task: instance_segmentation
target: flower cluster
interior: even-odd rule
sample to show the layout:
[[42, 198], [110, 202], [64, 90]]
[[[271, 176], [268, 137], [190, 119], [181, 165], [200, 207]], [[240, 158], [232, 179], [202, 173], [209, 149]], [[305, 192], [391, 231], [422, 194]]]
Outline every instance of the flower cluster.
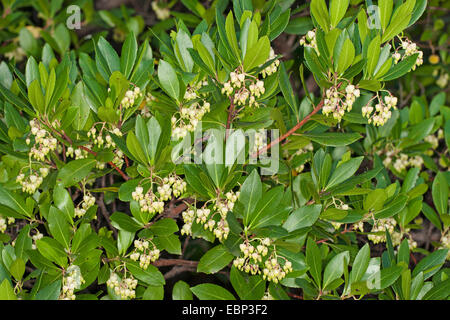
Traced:
[[8, 217], [6, 218], [1, 215], [0, 216], [0, 233], [4, 233], [6, 230], [7, 226], [15, 223], [15, 218], [12, 217]]
[[157, 213], [162, 213], [164, 209], [164, 201], [170, 200], [172, 197], [178, 197], [182, 195], [186, 190], [187, 183], [178, 176], [173, 174], [168, 177], [166, 177], [161, 180], [162, 182], [157, 188], [157, 194], [155, 194], [151, 188], [144, 194], [144, 188], [138, 185], [132, 193], [133, 200], [138, 201], [142, 212]]
[[443, 246], [445, 248], [449, 249], [446, 258], [448, 260], [450, 260], [450, 233], [448, 229], [447, 232], [442, 233], [441, 237], [440, 242]]
[[422, 51], [418, 49], [417, 45], [408, 39], [404, 38], [406, 39], [401, 41], [401, 48], [404, 50], [402, 55], [397, 48], [393, 55], [394, 63], [396, 64], [401, 60], [403, 60], [410, 56], [416, 54], [417, 52], [418, 56], [417, 59], [414, 66], [413, 65], [412, 70], [415, 70], [417, 66], [419, 66], [423, 64], [423, 53]]
[[[66, 151], [66, 157], [73, 157], [77, 160], [82, 159], [84, 159], [88, 157], [89, 153], [84, 149], [77, 148], [75, 149], [72, 147], [68, 147]], [[89, 145], [84, 146], [89, 149], [91, 149], [91, 147], [93, 146]]]
[[22, 187], [22, 191], [30, 194], [34, 194], [37, 189], [39, 188], [42, 183], [44, 178], [48, 175], [49, 171], [49, 169], [45, 167], [43, 167], [39, 168], [39, 172], [35, 171], [33, 171], [30, 166], [30, 174], [26, 178], [24, 173], [19, 174], [16, 178], [16, 182], [19, 183]]
[[[136, 249], [131, 253], [130, 258], [134, 261], [140, 261], [140, 267], [146, 270], [151, 262], [153, 262], [159, 259], [160, 251], [154, 244], [147, 240], [135, 240], [134, 245]], [[150, 244], [154, 247], [150, 250]]]
[[[307, 145], [302, 148], [299, 149], [293, 154], [291, 159], [296, 156], [299, 156], [308, 152], [312, 152], [314, 149], [312, 143], [308, 143]], [[304, 164], [302, 164], [294, 168], [294, 171], [299, 174], [300, 173], [304, 170]]]
[[370, 105], [370, 103], [362, 108], [362, 115], [368, 119], [368, 124], [372, 123], [376, 126], [382, 126], [390, 119], [392, 114], [391, 109], [396, 109], [397, 102], [397, 98], [389, 94], [384, 97], [384, 101], [380, 98], [378, 98], [378, 102], [375, 106], [375, 108]]
[[317, 46], [315, 30], [311, 30], [307, 32], [305, 36], [303, 36], [300, 40], [300, 45], [310, 47], [316, 50], [317, 53], [320, 54]]
[[138, 282], [137, 280], [131, 277], [130, 278], [126, 278], [120, 279], [120, 278], [115, 272], [111, 273], [110, 277], [107, 281], [107, 286], [112, 289], [113, 289], [115, 294], [121, 297], [121, 299], [133, 299], [137, 296], [135, 290], [137, 286]]
[[333, 114], [333, 118], [338, 120], [340, 122], [346, 111], [351, 111], [353, 105], [356, 99], [356, 98], [360, 96], [360, 90], [353, 85], [349, 84], [345, 89], [345, 93], [339, 91], [337, 87], [333, 86], [326, 90], [326, 96], [322, 110], [324, 115]]
[[[392, 164], [395, 170], [401, 172], [405, 170], [409, 167], [415, 167], [420, 168], [423, 163], [423, 158], [418, 155], [413, 157], [409, 157], [409, 156], [403, 153], [399, 153], [395, 148], [394, 150], [390, 150], [386, 152], [386, 157], [383, 161], [384, 166], [388, 167]], [[395, 161], [392, 160], [395, 159]]]
[[[31, 148], [29, 153], [30, 157], [35, 159], [39, 161], [44, 161], [46, 156], [52, 151], [56, 150], [57, 146], [57, 139], [52, 136], [48, 131], [41, 127], [39, 122], [35, 119], [29, 121], [31, 129], [31, 133], [34, 137], [35, 143]], [[25, 140], [27, 144], [31, 144], [31, 140], [29, 138]]]
[[139, 87], [135, 87], [134, 90], [130, 90], [126, 91], [124, 98], [121, 101], [121, 106], [126, 109], [127, 109], [133, 106], [135, 103], [137, 99], [141, 98], [143, 94], [142, 93]]
[[[286, 275], [288, 273], [292, 271], [292, 263], [283, 257], [281, 257], [284, 261], [284, 266], [281, 266], [278, 260], [275, 249], [273, 249], [271, 255], [268, 256], [270, 246], [272, 242], [269, 238], [259, 239], [258, 238], [250, 241], [246, 240], [244, 243], [240, 244], [240, 250], [242, 255], [233, 261], [234, 266], [240, 270], [254, 275], [262, 273], [263, 279], [277, 283], [283, 279]], [[256, 246], [251, 244], [251, 241], [256, 241], [260, 242]]]
[[258, 107], [260, 105], [256, 102], [256, 98], [258, 98], [265, 93], [264, 82], [255, 77], [248, 75], [238, 69], [230, 73], [230, 80], [224, 83], [221, 92], [229, 97], [233, 96], [233, 103], [236, 105], [246, 105]]
[[86, 213], [88, 209], [92, 207], [95, 203], [96, 200], [89, 192], [84, 194], [82, 202], [75, 208], [75, 217], [82, 218]]
[[259, 131], [255, 132], [254, 136], [254, 140], [252, 152], [255, 152], [259, 150], [259, 149], [267, 144], [267, 137], [266, 133], [264, 129], [260, 129]]
[[156, 16], [159, 20], [165, 20], [169, 18], [170, 16], [170, 12], [169, 8], [165, 7], [160, 7], [159, 1], [152, 1], [151, 5], [154, 12], [155, 12]]
[[175, 115], [171, 117], [172, 129], [172, 137], [176, 139], [184, 138], [188, 132], [194, 132], [198, 124], [202, 119], [204, 115], [210, 111], [210, 102], [194, 102], [189, 105], [181, 107], [178, 113], [179, 117], [178, 120]]
[[[218, 198], [213, 200], [213, 211], [205, 207], [199, 209], [195, 208], [191, 208], [183, 212], [182, 216], [185, 224], [183, 226], [181, 230], [181, 234], [192, 235], [192, 225], [194, 221], [198, 224], [203, 225], [204, 229], [212, 231], [215, 237], [221, 241], [223, 239], [227, 239], [230, 229], [226, 219], [228, 211], [231, 211], [234, 207], [234, 205], [238, 198], [240, 193], [231, 191], [225, 194], [225, 199]], [[214, 219], [216, 214], [219, 214], [219, 219]]]
[[37, 248], [36, 245], [36, 241], [42, 238], [43, 238], [43, 234], [38, 231], [31, 237], [33, 241], [32, 248], [34, 250], [38, 249]]
[[[372, 241], [375, 244], [383, 242], [386, 242], [386, 231], [388, 231], [391, 237], [392, 242], [394, 246], [398, 246], [401, 242], [404, 234], [408, 234], [409, 229], [405, 229], [404, 232], [398, 232], [395, 228], [397, 224], [396, 220], [392, 218], [383, 219], [375, 220], [371, 230], [372, 234], [368, 234], [368, 239]], [[411, 236], [408, 237], [409, 248], [417, 248], [417, 243], [413, 240]], [[363, 231], [363, 223], [362, 221], [357, 225], [356, 229], [360, 229], [360, 231]]]
[[75, 300], [74, 290], [79, 289], [85, 281], [83, 278], [79, 267], [75, 265], [71, 265], [66, 271], [63, 278], [62, 291], [60, 298], [60, 300]]
[[[280, 63], [281, 62], [277, 59], [272, 62], [271, 64], [261, 71], [261, 74], [264, 79], [265, 77], [275, 73], [277, 70]], [[267, 64], [267, 62], [276, 58], [275, 52], [274, 52], [273, 48], [270, 48], [270, 54], [268, 59], [266, 62]]]

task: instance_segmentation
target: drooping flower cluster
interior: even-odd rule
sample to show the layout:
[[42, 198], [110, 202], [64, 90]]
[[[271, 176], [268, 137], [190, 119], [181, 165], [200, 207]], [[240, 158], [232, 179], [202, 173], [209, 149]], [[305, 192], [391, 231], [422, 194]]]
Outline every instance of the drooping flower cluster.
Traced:
[[6, 230], [7, 226], [15, 223], [15, 218], [11, 217], [6, 217], [6, 218], [1, 215], [0, 216], [0, 233], [4, 233]]
[[48, 175], [49, 171], [49, 169], [45, 167], [43, 167], [39, 168], [39, 172], [34, 170], [30, 167], [29, 169], [30, 175], [26, 176], [22, 173], [17, 176], [16, 178], [16, 182], [19, 183], [22, 187], [22, 191], [30, 194], [34, 194], [38, 188], [39, 188], [42, 183], [44, 178]]
[[194, 132], [204, 115], [210, 111], [210, 103], [202, 98], [206, 95], [198, 92], [200, 89], [209, 83], [205, 80], [200, 80], [188, 86], [184, 96], [185, 103], [180, 108], [178, 112], [173, 115], [171, 119], [172, 127], [172, 137], [176, 139], [184, 138], [189, 132]]
[[142, 97], [143, 94], [142, 93], [139, 87], [135, 87], [134, 90], [130, 90], [126, 91], [124, 98], [121, 101], [121, 106], [125, 109], [127, 109], [133, 106], [138, 99]]
[[178, 119], [175, 114], [171, 119], [172, 127], [172, 137], [176, 139], [184, 138], [189, 132], [194, 132], [198, 124], [206, 113], [210, 112], [210, 103], [204, 101], [202, 102], [198, 101], [185, 106], [181, 107], [178, 113], [179, 117]]
[[[271, 246], [272, 242], [269, 238], [260, 239], [256, 238], [251, 240], [245, 240], [240, 246], [241, 256], [237, 258], [233, 261], [234, 266], [240, 270], [253, 275], [260, 274], [262, 273], [263, 279], [277, 283], [283, 279], [286, 275], [288, 273], [292, 271], [292, 263], [285, 258], [277, 256], [276, 250], [273, 246], [270, 256], [269, 253], [269, 246]], [[281, 266], [278, 258], [284, 259], [284, 265]], [[258, 241], [258, 245], [252, 245], [251, 241]]]
[[32, 245], [32, 249], [35, 250], [37, 249], [36, 245], [36, 241], [42, 238], [43, 238], [43, 234], [38, 231], [36, 231], [36, 233], [31, 237], [33, 241]]
[[264, 129], [260, 129], [260, 130], [255, 132], [254, 136], [254, 140], [253, 145], [252, 152], [255, 152], [259, 150], [259, 149], [267, 144], [267, 137], [266, 133]]
[[165, 20], [169, 18], [170, 16], [170, 11], [168, 7], [161, 7], [159, 1], [154, 0], [151, 4], [152, 8], [156, 15], [157, 19], [161, 20]]
[[412, 70], [415, 70], [417, 66], [419, 66], [423, 64], [423, 51], [419, 50], [417, 45], [408, 39], [406, 37], [404, 40], [400, 38], [401, 40], [401, 47], [403, 50], [403, 56], [401, 53], [399, 49], [401, 48], [399, 48], [395, 51], [393, 55], [394, 63], [396, 64], [400, 61], [405, 59], [408, 57], [417, 53], [418, 54], [417, 59], [413, 67], [412, 66]]
[[[308, 143], [307, 145], [302, 148], [298, 149], [292, 156], [291, 159], [296, 156], [299, 156], [308, 152], [312, 152], [314, 149], [312, 143]], [[304, 170], [304, 164], [302, 164], [294, 168], [295, 172], [300, 173]]]
[[[34, 119], [29, 122], [31, 129], [31, 133], [34, 137], [35, 141], [34, 145], [31, 148], [29, 153], [30, 157], [35, 159], [39, 161], [44, 161], [49, 152], [56, 150], [57, 146], [57, 139], [52, 136], [48, 131], [41, 126], [38, 120]], [[27, 139], [25, 143], [29, 144], [31, 143], [31, 139]]]
[[75, 300], [76, 297], [74, 293], [75, 290], [80, 288], [85, 281], [81, 274], [80, 268], [76, 265], [72, 265], [67, 268], [65, 275], [64, 273], [62, 288], [62, 292], [59, 299], [62, 300]]
[[258, 107], [259, 103], [255, 100], [265, 93], [264, 82], [256, 77], [247, 74], [243, 72], [238, 68], [234, 71], [230, 73], [230, 80], [224, 83], [221, 92], [229, 97], [232, 97], [233, 102], [235, 105], [242, 106], [246, 105]]
[[332, 114], [334, 119], [336, 119], [340, 122], [346, 111], [351, 111], [353, 105], [356, 99], [356, 98], [360, 96], [360, 90], [353, 85], [349, 84], [345, 89], [345, 93], [339, 91], [337, 87], [333, 86], [326, 90], [326, 96], [322, 110], [324, 115]]
[[[392, 242], [393, 246], [398, 246], [402, 241], [404, 234], [408, 236], [407, 240], [410, 248], [416, 248], [417, 244], [408, 233], [409, 229], [408, 228], [403, 231], [397, 231], [396, 229], [397, 221], [393, 218], [387, 218], [383, 219], [374, 220], [370, 233], [367, 238], [375, 244], [379, 243], [386, 242], [386, 231], [388, 231], [390, 235]], [[364, 232], [364, 220], [362, 220], [354, 225], [354, 229]]]
[[138, 281], [132, 277], [126, 278], [121, 279], [115, 272], [112, 272], [109, 279], [107, 281], [107, 286], [115, 291], [113, 292], [123, 300], [130, 299], [134, 299], [136, 296], [135, 288], [137, 287]]
[[74, 211], [75, 213], [75, 217], [80, 218], [82, 218], [86, 213], [95, 203], [96, 199], [90, 193], [85, 191], [82, 202], [78, 204]]
[[[77, 148], [75, 149], [72, 147], [68, 147], [66, 151], [66, 157], [73, 157], [77, 160], [82, 159], [84, 159], [88, 157], [89, 153], [84, 149]], [[92, 149], [92, 145], [88, 144], [90, 145], [86, 145], [84, 146], [88, 149]]]
[[444, 248], [445, 248], [449, 249], [446, 258], [448, 260], [450, 260], [450, 229], [447, 229], [447, 231], [442, 233], [441, 237], [440, 242]]
[[[147, 240], [135, 240], [134, 242], [135, 250], [131, 253], [130, 258], [134, 261], [139, 261], [140, 267], [146, 270], [151, 262], [153, 262], [159, 259], [160, 251], [151, 241]], [[150, 243], [153, 246], [150, 250]]]
[[[207, 208], [205, 203], [204, 208], [191, 208], [183, 212], [182, 216], [185, 224], [183, 226], [181, 230], [181, 234], [192, 235], [192, 225], [194, 221], [198, 224], [203, 225], [204, 229], [212, 231], [215, 237], [220, 241], [223, 239], [227, 239], [230, 229], [226, 219], [227, 213], [233, 209], [234, 205], [238, 198], [240, 193], [231, 191], [226, 193], [225, 199], [219, 198], [213, 200], [212, 210]], [[219, 219], [213, 219], [217, 214], [219, 215]]]
[[173, 174], [168, 177], [166, 177], [161, 180], [161, 184], [157, 187], [157, 191], [158, 192], [154, 193], [151, 187], [144, 195], [144, 190], [142, 186], [137, 186], [132, 193], [132, 198], [139, 203], [140, 209], [142, 212], [157, 213], [162, 213], [164, 209], [164, 201], [170, 200], [172, 197], [178, 197], [182, 195], [186, 190], [187, 185], [185, 181], [178, 176]]
[[396, 109], [398, 99], [390, 94], [384, 97], [384, 101], [378, 96], [378, 102], [375, 106], [375, 108], [370, 105], [370, 102], [362, 108], [362, 115], [368, 119], [368, 124], [372, 123], [376, 126], [381, 126], [385, 124], [391, 117], [392, 113], [391, 109]]
[[410, 157], [406, 154], [402, 153], [399, 149], [394, 149], [386, 151], [386, 157], [383, 161], [383, 165], [388, 168], [392, 164], [395, 170], [401, 172], [405, 170], [409, 167], [414, 167], [421, 168], [423, 162], [423, 158], [419, 155]]
[[[261, 74], [263, 78], [264, 78], [273, 74], [276, 72], [280, 63], [281, 62], [277, 59], [272, 62], [271, 64], [261, 71]], [[269, 57], [266, 62], [273, 60], [276, 56], [274, 51], [273, 48], [270, 48], [270, 52]]]
[[300, 45], [308, 47], [310, 47], [316, 50], [317, 54], [320, 54], [317, 46], [315, 30], [311, 30], [307, 32], [305, 36], [303, 36], [300, 40]]

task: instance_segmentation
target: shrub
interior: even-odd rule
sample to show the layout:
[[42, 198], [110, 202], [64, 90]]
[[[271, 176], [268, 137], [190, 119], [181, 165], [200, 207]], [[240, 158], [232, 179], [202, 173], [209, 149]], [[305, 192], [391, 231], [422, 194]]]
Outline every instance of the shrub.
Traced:
[[[3, 1], [5, 59], [0, 65], [1, 152], [0, 211], [0, 299], [188, 299], [287, 299], [291, 298], [322, 299], [375, 297], [381, 299], [446, 299], [450, 294], [449, 270], [445, 265], [450, 245], [448, 196], [450, 182], [448, 153], [450, 121], [446, 92], [429, 82], [432, 100], [424, 89], [419, 97], [407, 77], [430, 77], [424, 70], [437, 63], [434, 46], [430, 65], [423, 66], [428, 48], [418, 45], [408, 34], [427, 7], [426, 0], [381, 0], [368, 7], [359, 0], [312, 0], [309, 4], [292, 6], [292, 1], [214, 1], [208, 9], [196, 0], [167, 5], [153, 1], [151, 18], [162, 19], [144, 32], [144, 19], [129, 8], [94, 11], [92, 1], [81, 2], [85, 25], [102, 25], [108, 29], [86, 40], [75, 30], [69, 30], [67, 7], [72, 1], [40, 1], [32, 6], [48, 21], [44, 27], [28, 25], [36, 20], [27, 14], [27, 1]], [[297, 42], [286, 58], [275, 48], [280, 40]], [[444, 71], [448, 60], [444, 47], [440, 52]]]

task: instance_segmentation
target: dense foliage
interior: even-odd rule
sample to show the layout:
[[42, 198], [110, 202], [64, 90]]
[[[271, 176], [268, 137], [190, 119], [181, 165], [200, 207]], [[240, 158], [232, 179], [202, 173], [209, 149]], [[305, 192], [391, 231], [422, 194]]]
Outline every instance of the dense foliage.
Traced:
[[450, 295], [450, 246], [449, 175], [450, 111], [448, 105], [448, 1], [430, 0], [380, 0], [376, 2], [357, 0], [266, 1], [237, 0], [125, 1], [1, 0], [0, 15], [0, 299], [179, 299], [448, 299]]

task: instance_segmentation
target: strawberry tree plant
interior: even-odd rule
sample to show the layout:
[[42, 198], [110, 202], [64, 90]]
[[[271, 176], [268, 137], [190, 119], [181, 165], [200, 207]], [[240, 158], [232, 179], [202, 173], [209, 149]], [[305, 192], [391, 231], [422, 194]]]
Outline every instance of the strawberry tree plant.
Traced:
[[[153, 1], [152, 8], [159, 21], [144, 32], [141, 19], [125, 7], [118, 11], [99, 10], [95, 17], [89, 1], [84, 2], [85, 24], [98, 20], [112, 29], [112, 41], [104, 31], [90, 39], [81, 39], [64, 25], [63, 1], [39, 1], [36, 10], [49, 21], [36, 39], [27, 28], [19, 32], [18, 46], [24, 50], [25, 61], [14, 58], [0, 62], [0, 173], [0, 298], [5, 299], [246, 299], [365, 299], [448, 299], [450, 292], [448, 261], [450, 242], [448, 151], [450, 131], [450, 116], [445, 90], [431, 98], [425, 94], [405, 103], [396, 83], [423, 67], [426, 51], [408, 35], [427, 8], [426, 0], [379, 0], [376, 5], [356, 0], [313, 0], [300, 6], [288, 1], [214, 1], [209, 8], [196, 1], [181, 1], [182, 12], [175, 11], [179, 4]], [[24, 18], [19, 1], [3, 1], [3, 15], [11, 22]], [[297, 43], [295, 60], [276, 50], [276, 43], [287, 34]], [[433, 242], [418, 238], [425, 227], [440, 234]], [[21, 27], [11, 23], [9, 37]]]

